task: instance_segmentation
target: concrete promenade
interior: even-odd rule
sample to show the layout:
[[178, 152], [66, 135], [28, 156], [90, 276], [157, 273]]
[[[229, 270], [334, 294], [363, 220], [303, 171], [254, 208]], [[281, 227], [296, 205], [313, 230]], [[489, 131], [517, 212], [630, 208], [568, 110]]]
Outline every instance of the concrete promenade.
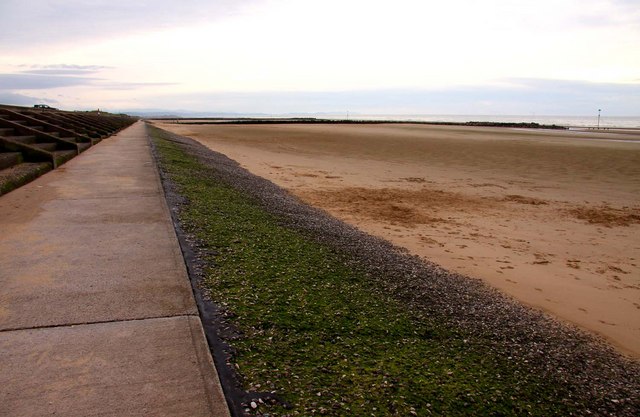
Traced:
[[0, 416], [229, 416], [228, 410], [206, 343], [181, 254], [166, 205], [157, 171], [150, 152], [144, 124], [139, 122], [35, 181], [0, 198]]

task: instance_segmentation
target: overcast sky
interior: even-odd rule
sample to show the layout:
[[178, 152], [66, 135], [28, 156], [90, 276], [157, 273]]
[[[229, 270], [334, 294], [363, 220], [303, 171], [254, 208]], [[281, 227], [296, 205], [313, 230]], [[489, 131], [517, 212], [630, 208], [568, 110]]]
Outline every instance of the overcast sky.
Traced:
[[0, 103], [26, 105], [43, 102], [66, 109], [100, 108], [110, 110], [154, 109], [223, 112], [260, 112], [265, 113], [316, 112], [402, 114], [591, 115], [601, 108], [609, 115], [640, 115], [640, 0], [384, 0], [221, 0], [136, 0], [0, 0]]

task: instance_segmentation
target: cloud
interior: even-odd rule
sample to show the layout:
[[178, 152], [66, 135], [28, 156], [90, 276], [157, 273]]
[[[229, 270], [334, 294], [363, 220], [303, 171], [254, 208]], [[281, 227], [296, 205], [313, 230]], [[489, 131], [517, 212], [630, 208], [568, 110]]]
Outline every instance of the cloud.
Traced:
[[41, 69], [39, 70], [30, 70], [20, 72], [23, 74], [48, 75], [74, 75], [93, 74], [97, 72], [93, 70], [76, 70], [54, 69]]
[[100, 82], [101, 83], [96, 83], [96, 87], [104, 89], [113, 90], [135, 90], [140, 88], [155, 87], [161, 87], [168, 86], [179, 85], [179, 83], [150, 82]]
[[49, 75], [22, 73], [16, 74], [0, 74], [0, 90], [20, 90], [43, 89], [47, 89], [65, 87], [92, 84], [97, 78], [77, 76], [67, 75]]
[[114, 67], [98, 65], [85, 65], [63, 64], [59, 64], [55, 65], [18, 65], [19, 68], [31, 68], [19, 72], [21, 73], [28, 74], [51, 75], [84, 75], [93, 74], [102, 71], [102, 70], [113, 69]]
[[33, 64], [32, 65], [26, 64], [22, 64], [17, 67], [27, 68], [47, 70], [52, 69], [77, 70], [86, 70], [97, 71], [107, 69], [114, 69], [110, 66], [98, 65], [88, 65], [66, 64], [49, 64], [45, 65]]
[[73, 65], [64, 64], [60, 65], [18, 65], [19, 68], [31, 68], [16, 73], [0, 74], [0, 90], [14, 91], [25, 90], [38, 90], [78, 86], [88, 86], [108, 90], [135, 90], [140, 88], [176, 85], [175, 83], [141, 82], [111, 81], [101, 77], [91, 76], [105, 69], [111, 69], [111, 67], [96, 65]]
[[0, 91], [0, 103], [8, 105], [26, 106], [30, 106], [34, 104], [41, 103], [51, 104], [55, 105], [59, 103], [55, 100], [35, 97], [26, 95]]
[[107, 37], [119, 36], [141, 31], [158, 30], [174, 26], [183, 26], [212, 21], [228, 15], [240, 12], [245, 7], [255, 2], [255, 0], [220, 0], [216, 1], [202, 0], [138, 0], [134, 1], [124, 0], [1, 0], [0, 5], [0, 15], [4, 17], [0, 32], [0, 50], [10, 50], [17, 47], [40, 46], [45, 39], [47, 44], [72, 41], [77, 44]]
[[607, 2], [598, 2], [588, 3], [583, 7], [576, 8], [573, 18], [578, 23], [585, 27], [594, 28], [598, 28], [628, 26], [632, 29], [637, 27], [640, 22], [640, 11], [637, 0], [610, 0]]

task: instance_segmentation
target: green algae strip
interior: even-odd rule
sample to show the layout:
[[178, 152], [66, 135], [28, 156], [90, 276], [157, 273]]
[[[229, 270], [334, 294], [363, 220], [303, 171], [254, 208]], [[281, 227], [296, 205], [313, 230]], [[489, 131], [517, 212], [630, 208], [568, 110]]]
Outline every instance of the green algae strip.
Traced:
[[514, 363], [460, 332], [424, 318], [419, 319], [400, 304], [379, 290], [363, 272], [345, 264], [341, 255], [286, 226], [249, 197], [217, 179], [212, 167], [205, 167], [173, 141], [167, 141], [168, 134], [156, 128], [150, 128], [159, 156], [160, 167], [175, 185], [177, 191], [186, 201], [178, 216], [185, 231], [197, 239], [207, 254], [206, 284], [213, 301], [232, 314], [230, 320], [243, 336], [228, 341], [236, 350], [233, 362], [247, 391], [272, 392], [292, 407], [259, 404], [251, 413], [273, 416], [334, 415], [338, 416], [523, 415], [549, 416], [582, 414], [562, 400], [571, 396], [567, 388], [536, 376], [525, 364]]

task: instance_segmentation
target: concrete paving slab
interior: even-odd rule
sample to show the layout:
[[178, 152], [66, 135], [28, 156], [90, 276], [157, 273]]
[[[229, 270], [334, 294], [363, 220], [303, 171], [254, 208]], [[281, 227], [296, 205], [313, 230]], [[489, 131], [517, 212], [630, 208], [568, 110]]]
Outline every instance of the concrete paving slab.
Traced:
[[[184, 264], [167, 211], [144, 131], [137, 128], [142, 140], [132, 141], [125, 136], [111, 138], [66, 164], [63, 171], [58, 170], [0, 199], [0, 266], [0, 329], [10, 329], [180, 315], [197, 313], [189, 283], [185, 278]], [[75, 308], [67, 308], [71, 299]]]
[[[74, 199], [94, 197], [98, 198], [113, 197], [137, 197], [146, 193], [156, 194], [162, 191], [155, 186], [157, 182], [157, 174], [154, 167], [154, 162], [146, 143], [127, 143], [126, 149], [113, 143], [121, 140], [119, 135], [126, 135], [132, 129], [144, 129], [143, 125], [138, 128], [134, 126], [84, 152], [81, 158], [75, 158], [66, 164], [38, 179], [37, 191], [51, 197], [55, 196], [60, 199]], [[113, 164], [116, 159], [118, 164]]]
[[93, 147], [63, 166], [0, 198], [0, 416], [78, 415], [229, 416], [228, 411], [205, 340], [182, 257], [150, 150], [144, 124], [139, 123]]
[[143, 320], [5, 332], [0, 332], [0, 416], [41, 416], [50, 415], [87, 417], [92, 416], [201, 416], [224, 415], [226, 405], [219, 391], [217, 376], [211, 371], [212, 365], [197, 316]]
[[105, 233], [104, 227], [95, 225], [55, 226], [47, 228], [47, 233], [42, 233], [27, 226], [19, 235], [22, 239], [0, 242], [0, 262], [3, 266], [0, 279], [0, 330], [46, 326], [193, 314], [197, 313], [181, 259], [181, 254], [170, 243], [165, 229], [153, 224], [131, 225], [112, 224], [109, 232]]

